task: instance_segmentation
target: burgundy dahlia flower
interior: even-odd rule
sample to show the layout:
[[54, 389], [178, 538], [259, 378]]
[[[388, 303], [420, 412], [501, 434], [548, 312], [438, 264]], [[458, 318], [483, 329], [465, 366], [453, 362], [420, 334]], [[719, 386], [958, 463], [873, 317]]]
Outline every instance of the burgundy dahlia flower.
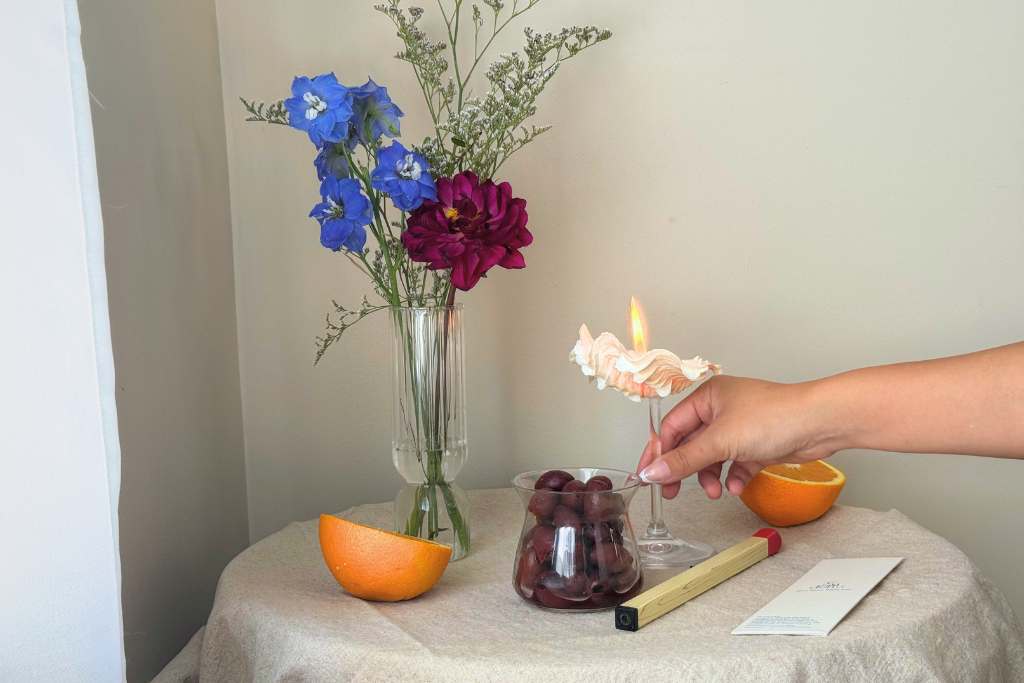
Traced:
[[431, 270], [451, 268], [451, 281], [457, 289], [468, 291], [495, 265], [510, 269], [525, 268], [525, 261], [519, 250], [532, 242], [533, 238], [526, 226], [528, 218], [525, 199], [513, 197], [510, 183], [495, 184], [491, 179], [481, 182], [473, 172], [464, 171], [451, 179], [441, 178], [436, 181], [438, 201], [426, 201], [408, 215], [407, 228], [401, 235], [402, 242], [413, 261], [428, 263]]

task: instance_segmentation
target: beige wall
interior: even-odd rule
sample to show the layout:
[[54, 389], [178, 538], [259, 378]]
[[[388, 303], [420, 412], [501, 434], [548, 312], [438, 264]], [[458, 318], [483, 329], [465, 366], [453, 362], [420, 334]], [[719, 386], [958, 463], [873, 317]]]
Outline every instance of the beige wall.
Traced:
[[[1024, 53], [1022, 5], [1014, 0], [979, 3], [885, 2], [561, 2], [542, 5], [531, 21], [540, 28], [591, 21], [614, 29], [615, 39], [565, 69], [543, 101], [538, 121], [557, 125], [502, 172], [527, 199], [536, 243], [526, 250], [527, 271], [497, 273], [466, 298], [472, 459], [463, 476], [467, 485], [501, 485], [518, 469], [570, 463], [633, 465], [645, 433], [640, 408], [587, 387], [565, 358], [580, 322], [623, 333], [626, 301], [634, 293], [647, 305], [655, 344], [720, 360], [731, 373], [797, 381], [857, 366], [956, 353], [1024, 338], [1020, 293], [1024, 287], [1024, 137]], [[408, 115], [402, 126], [411, 141], [425, 133], [423, 110], [406, 66], [388, 57], [398, 49], [388, 23], [365, 3], [304, 2], [301, 11], [284, 3], [217, 0], [232, 196], [251, 533], [256, 539], [292, 520], [392, 496], [399, 482], [389, 461], [388, 357], [383, 319], [360, 326], [314, 370], [311, 347], [330, 298], [354, 303], [368, 287], [342, 258], [318, 246], [316, 225], [304, 216], [316, 198], [311, 148], [299, 132], [246, 124], [236, 97], [283, 97], [293, 74], [335, 70], [345, 82], [358, 83], [369, 73], [386, 85]], [[1024, 463], [982, 459], [849, 453], [835, 459], [852, 477], [843, 502], [898, 509], [963, 546], [1024, 613], [1024, 549], [1014, 542], [1024, 510]]]
[[215, 15], [212, 0], [177, 2], [120, 2], [116, 0], [81, 0], [83, 39], [92, 103], [106, 246], [123, 475], [120, 511], [125, 639], [129, 681], [149, 680], [207, 619], [219, 571], [248, 541], [236, 339], [230, 215]]

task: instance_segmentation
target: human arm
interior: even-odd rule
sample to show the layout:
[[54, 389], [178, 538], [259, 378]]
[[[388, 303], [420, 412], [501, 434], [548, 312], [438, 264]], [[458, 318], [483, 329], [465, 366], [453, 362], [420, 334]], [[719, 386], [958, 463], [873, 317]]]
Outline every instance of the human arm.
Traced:
[[731, 462], [725, 488], [737, 495], [750, 478], [766, 465], [825, 458], [842, 449], [858, 448], [906, 452], [934, 452], [1024, 458], [1024, 342], [997, 348], [948, 358], [864, 368], [809, 382], [785, 384], [729, 376], [713, 377], [675, 407], [662, 423], [662, 458], [655, 464], [649, 449], [644, 451], [639, 468], [646, 480], [664, 483], [667, 498], [676, 495], [679, 480], [695, 473], [709, 497], [720, 497], [722, 463]]

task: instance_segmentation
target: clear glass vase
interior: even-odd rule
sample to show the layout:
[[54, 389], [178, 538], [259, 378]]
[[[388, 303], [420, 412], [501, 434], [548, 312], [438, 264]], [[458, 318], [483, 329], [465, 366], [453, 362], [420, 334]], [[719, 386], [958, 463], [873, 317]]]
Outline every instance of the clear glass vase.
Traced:
[[452, 561], [463, 558], [470, 550], [469, 502], [465, 493], [454, 481], [467, 458], [466, 417], [464, 374], [462, 305], [440, 307], [396, 307], [391, 309], [394, 364], [393, 384], [394, 418], [392, 449], [395, 467], [406, 483], [395, 499], [395, 528], [399, 532], [452, 546]]

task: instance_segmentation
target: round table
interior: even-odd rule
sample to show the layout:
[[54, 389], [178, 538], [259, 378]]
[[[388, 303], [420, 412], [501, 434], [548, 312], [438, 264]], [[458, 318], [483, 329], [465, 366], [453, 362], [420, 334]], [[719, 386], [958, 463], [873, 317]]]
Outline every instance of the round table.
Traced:
[[[402, 603], [371, 603], [348, 596], [327, 572], [318, 547], [317, 521], [292, 524], [243, 551], [223, 572], [203, 641], [199, 678], [205, 682], [387, 680], [445, 681], [754, 680], [939, 680], [976, 681], [1024, 680], [1024, 633], [1005, 599], [955, 546], [900, 514], [838, 505], [817, 522], [783, 530], [783, 550], [636, 632], [616, 631], [612, 611], [585, 614], [546, 612], [518, 598], [511, 586], [513, 556], [523, 517], [520, 501], [511, 489], [471, 491], [473, 552], [450, 566], [437, 586], [421, 598]], [[905, 557], [904, 561], [826, 637], [729, 635], [732, 629], [825, 557]], [[735, 498], [710, 502], [696, 489], [665, 505], [669, 527], [723, 549], [764, 525]], [[340, 516], [390, 529], [391, 504], [354, 507]], [[634, 528], [646, 525], [646, 492], [635, 498], [632, 510]]]

